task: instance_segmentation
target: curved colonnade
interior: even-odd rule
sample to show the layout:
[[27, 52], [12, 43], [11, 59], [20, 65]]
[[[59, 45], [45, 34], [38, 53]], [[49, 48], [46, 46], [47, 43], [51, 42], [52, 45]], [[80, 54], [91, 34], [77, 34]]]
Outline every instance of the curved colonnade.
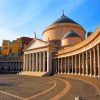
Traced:
[[99, 26], [94, 33], [85, 40], [83, 40], [83, 41], [79, 43], [74, 46], [68, 47], [64, 47], [59, 50], [55, 55], [54, 59], [53, 60], [54, 64], [53, 62], [53, 72], [55, 73], [76, 74], [82, 75], [95, 76], [99, 76], [100, 74], [100, 26]]

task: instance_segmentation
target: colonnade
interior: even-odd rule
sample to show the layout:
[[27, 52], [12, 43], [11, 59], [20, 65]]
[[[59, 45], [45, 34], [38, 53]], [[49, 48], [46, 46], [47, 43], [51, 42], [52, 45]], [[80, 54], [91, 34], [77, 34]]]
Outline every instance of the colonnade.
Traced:
[[32, 53], [24, 54], [24, 62], [23, 71], [27, 71], [38, 72], [48, 72], [51, 70], [50, 67], [51, 69], [50, 65], [51, 61], [50, 63], [51, 59], [50, 61], [51, 57], [50, 53], [51, 54], [49, 51], [48, 51], [41, 51], [43, 52], [38, 52]]
[[79, 53], [73, 54], [75, 55], [61, 57], [55, 58], [53, 62], [54, 62], [54, 66], [53, 68], [55, 69], [53, 69], [55, 73], [64, 73], [71, 74], [69, 73], [74, 74], [85, 75], [94, 76], [98, 76], [100, 73], [100, 44], [99, 44], [94, 47], [86, 51]]
[[9, 62], [4, 61], [0, 61], [0, 72], [18, 72], [22, 71], [23, 67], [23, 62], [21, 61], [15, 61], [13, 62], [9, 61]]

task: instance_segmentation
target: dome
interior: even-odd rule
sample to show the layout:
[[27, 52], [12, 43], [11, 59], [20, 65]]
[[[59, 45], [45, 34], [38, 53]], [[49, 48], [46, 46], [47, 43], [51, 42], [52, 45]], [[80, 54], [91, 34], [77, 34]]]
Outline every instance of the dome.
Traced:
[[73, 31], [68, 31], [70, 32], [66, 33], [62, 39], [63, 39], [70, 37], [74, 37], [72, 36], [76, 37], [80, 37], [77, 33]]
[[81, 37], [75, 32], [74, 31], [70, 31], [66, 33], [63, 37], [61, 41], [62, 46], [66, 46], [65, 45], [67, 46], [74, 45], [82, 41]]
[[42, 34], [43, 35], [43, 39], [44, 41], [48, 41], [48, 37], [50, 41], [61, 41], [61, 40], [64, 36], [65, 35], [66, 36], [70, 30], [74, 31], [75, 32], [71, 32], [68, 36], [75, 36], [80, 37], [83, 41], [85, 37], [84, 33], [85, 35], [85, 31], [83, 27], [76, 22], [64, 15], [64, 12], [61, 17], [55, 21], [44, 30]]
[[80, 25], [74, 21], [63, 14], [61, 17], [51, 24], [52, 25], [53, 24], [66, 23], [72, 23]]

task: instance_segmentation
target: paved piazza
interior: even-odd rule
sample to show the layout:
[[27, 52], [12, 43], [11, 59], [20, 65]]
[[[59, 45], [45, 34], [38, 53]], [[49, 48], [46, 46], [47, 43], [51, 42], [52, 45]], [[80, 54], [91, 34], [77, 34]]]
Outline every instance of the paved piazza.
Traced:
[[0, 75], [0, 100], [59, 100], [57, 99], [64, 100], [75, 100], [76, 95], [77, 96], [81, 96], [84, 98], [81, 100], [100, 100], [99, 92], [97, 90], [94, 86], [89, 84], [89, 83], [79, 80], [70, 78], [54, 76], [50, 77], [40, 77], [26, 76], [10, 74], [9, 75], [5, 74], [7, 75]]

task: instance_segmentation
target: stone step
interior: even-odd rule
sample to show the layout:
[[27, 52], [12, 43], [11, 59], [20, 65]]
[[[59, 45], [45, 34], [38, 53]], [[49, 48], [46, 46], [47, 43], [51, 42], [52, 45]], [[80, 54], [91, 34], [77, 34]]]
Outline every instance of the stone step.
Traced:
[[24, 75], [37, 76], [44, 76], [48, 75], [47, 72], [36, 72], [27, 71], [18, 73], [20, 75]]

